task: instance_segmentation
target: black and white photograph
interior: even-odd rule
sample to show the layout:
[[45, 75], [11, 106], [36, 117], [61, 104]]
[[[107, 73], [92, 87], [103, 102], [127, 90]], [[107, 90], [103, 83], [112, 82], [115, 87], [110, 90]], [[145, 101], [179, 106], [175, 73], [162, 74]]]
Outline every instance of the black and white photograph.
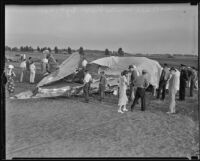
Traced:
[[92, 4], [29, 5], [5, 5], [5, 62], [4, 66], [5, 100], [5, 145], [6, 159], [19, 158], [59, 158], [122, 157], [181, 157], [190, 158], [194, 156], [199, 157], [199, 122], [198, 89], [198, 6], [187, 3], [172, 4]]

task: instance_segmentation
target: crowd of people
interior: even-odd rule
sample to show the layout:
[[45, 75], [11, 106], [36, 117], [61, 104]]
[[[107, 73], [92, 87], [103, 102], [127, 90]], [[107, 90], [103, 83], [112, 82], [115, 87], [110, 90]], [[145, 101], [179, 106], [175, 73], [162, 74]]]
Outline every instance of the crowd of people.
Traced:
[[[161, 74], [159, 82], [159, 86], [157, 90], [157, 100], [165, 101], [166, 89], [168, 85], [169, 101], [169, 109], [168, 114], [172, 114], [176, 113], [175, 107], [176, 105], [176, 95], [179, 90], [179, 100], [184, 102], [187, 84], [189, 84], [190, 90], [190, 97], [193, 97], [193, 93], [195, 85], [197, 78], [197, 72], [195, 67], [186, 67], [186, 65], [181, 64], [180, 68], [180, 72], [174, 67], [169, 68], [167, 63], [165, 63]], [[141, 111], [145, 111], [146, 108], [145, 93], [150, 84], [147, 78], [147, 70], [142, 70], [141, 76], [136, 66], [131, 64], [128, 69], [129, 70], [124, 70], [121, 74], [119, 81], [119, 85], [118, 96], [119, 96], [118, 103], [119, 108], [118, 111], [119, 113], [123, 113], [128, 110], [126, 105], [133, 100], [130, 110], [133, 111], [136, 104], [139, 104], [139, 99], [141, 99]], [[90, 85], [92, 82], [92, 77], [88, 70], [85, 70], [84, 83], [84, 92], [85, 100], [88, 104], [89, 100], [89, 95]], [[101, 73], [99, 87], [99, 93], [100, 101], [104, 100], [106, 86], [110, 86], [109, 85], [106, 79], [105, 73], [103, 70]], [[160, 99], [161, 92], [162, 95]], [[126, 91], [129, 90], [129, 92]]]
[[[28, 75], [30, 84], [34, 84], [35, 83], [36, 67], [35, 63], [32, 57], [28, 57], [27, 59], [25, 54], [21, 54], [20, 59], [20, 66], [19, 64], [20, 72], [20, 76], [19, 81], [20, 83], [24, 82], [25, 75]], [[41, 61], [41, 73], [45, 76], [54, 71], [58, 69], [58, 65], [57, 62], [54, 57], [50, 54], [48, 50], [45, 50], [43, 53], [43, 58]], [[16, 77], [16, 75], [14, 72], [14, 66], [12, 65], [8, 65], [8, 70], [7, 68], [6, 76], [8, 81], [7, 82], [9, 83], [7, 83], [9, 95], [11, 95], [13, 92], [14, 94], [15, 86], [14, 81], [14, 77]]]
[[[180, 72], [174, 67], [169, 68], [168, 64], [165, 63], [159, 80], [159, 86], [157, 90], [157, 99], [163, 101], [165, 100], [167, 86], [168, 87], [169, 99], [169, 110], [167, 113], [171, 114], [176, 112], [175, 108], [176, 104], [176, 95], [179, 90], [179, 100], [184, 102], [185, 98], [186, 89], [187, 85], [190, 89], [190, 97], [193, 97], [194, 90], [197, 77], [197, 70], [193, 67], [188, 67], [182, 64], [180, 66]], [[119, 107], [118, 112], [121, 113], [128, 111], [127, 104], [132, 101], [132, 104], [129, 110], [133, 111], [136, 104], [139, 104], [139, 99], [141, 99], [141, 110], [145, 111], [146, 108], [145, 93], [150, 84], [147, 78], [147, 71], [143, 69], [141, 75], [135, 65], [130, 65], [127, 70], [122, 71], [119, 79], [118, 98], [118, 105]], [[89, 103], [89, 96], [91, 84], [93, 80], [92, 76], [86, 67], [88, 63], [84, 57], [81, 64], [81, 68], [77, 69], [73, 78], [73, 81], [76, 82], [76, 75], [81, 75], [82, 80], [78, 79], [79, 82], [84, 84], [83, 90], [85, 99], [85, 102]], [[20, 68], [21, 70], [20, 78], [20, 82], [24, 82], [24, 75], [29, 74], [31, 85], [35, 82], [36, 67], [34, 62], [30, 56], [27, 60], [24, 54], [21, 58]], [[43, 58], [41, 62], [41, 70], [44, 76], [58, 69], [58, 65], [55, 59], [48, 51], [43, 51]], [[7, 87], [9, 94], [13, 93], [15, 89], [14, 86], [14, 78], [16, 75], [13, 70], [14, 66], [9, 64], [6, 76], [7, 74]], [[99, 99], [100, 101], [104, 100], [106, 87], [109, 86], [104, 70], [100, 74], [99, 85]]]

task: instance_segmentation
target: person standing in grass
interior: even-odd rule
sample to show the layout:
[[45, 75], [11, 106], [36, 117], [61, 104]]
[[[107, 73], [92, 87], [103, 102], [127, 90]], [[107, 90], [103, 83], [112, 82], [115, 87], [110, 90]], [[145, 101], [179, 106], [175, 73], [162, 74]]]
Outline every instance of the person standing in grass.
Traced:
[[86, 59], [84, 57], [83, 60], [81, 64], [83, 69], [86, 69], [88, 63]]
[[20, 76], [20, 82], [23, 82], [24, 75], [26, 70], [26, 59], [23, 59], [21, 63], [20, 64], [21, 73]]
[[30, 64], [32, 60], [31, 61], [32, 57], [29, 57], [27, 61], [26, 62], [26, 68], [29, 73], [30, 71]]
[[188, 79], [188, 73], [187, 73], [185, 65], [181, 64], [181, 68], [179, 69], [181, 69], [180, 74], [180, 80], [179, 95], [179, 100], [181, 101], [185, 100], [185, 91]]
[[59, 69], [58, 63], [57, 62], [51, 53], [49, 53], [48, 55], [47, 53], [48, 65], [47, 69], [48, 73], [51, 73]]
[[42, 69], [42, 73], [45, 74], [47, 71], [48, 59], [46, 57], [46, 52], [48, 55], [47, 51], [48, 53], [48, 50], [42, 54], [44, 54], [44, 56], [42, 60], [42, 66], [41, 64]]
[[90, 85], [92, 81], [92, 77], [88, 70], [85, 70], [84, 83], [83, 92], [84, 90], [85, 102], [88, 103], [89, 101], [89, 95]]
[[105, 89], [107, 84], [107, 80], [105, 76], [105, 72], [103, 71], [101, 71], [101, 74], [99, 86], [100, 100], [101, 101], [104, 99], [105, 95]]
[[36, 67], [33, 61], [30, 63], [30, 83], [33, 84], [35, 80]]
[[132, 105], [131, 106], [131, 111], [133, 112], [134, 107], [139, 99], [140, 97], [141, 99], [141, 110], [144, 111], [145, 111], [146, 107], [145, 98], [145, 91], [146, 89], [149, 85], [149, 83], [146, 77], [147, 72], [146, 70], [142, 70], [142, 75], [139, 76], [139, 78], [138, 76], [134, 82], [134, 83], [137, 88], [135, 98]]
[[118, 105], [119, 107], [118, 112], [121, 113], [125, 113], [122, 111], [128, 111], [128, 108], [127, 110], [126, 106], [128, 102], [128, 98], [126, 93], [128, 84], [128, 79], [127, 81], [128, 75], [128, 71], [125, 70], [125, 72], [124, 70], [121, 74], [119, 85], [119, 98]]
[[162, 89], [162, 96], [161, 100], [163, 100], [164, 102], [166, 91], [166, 86], [168, 81], [170, 77], [170, 74], [169, 69], [167, 64], [165, 62], [164, 67], [161, 74], [160, 78], [158, 91], [157, 95], [157, 99], [160, 99], [160, 94]]
[[173, 67], [170, 69], [171, 77], [169, 81], [169, 95], [170, 99], [169, 108], [169, 112], [166, 113], [171, 114], [172, 114], [176, 112], [175, 109], [176, 102], [175, 101], [175, 97], [178, 90], [180, 81], [179, 78], [180, 80], [180, 75], [174, 67]]
[[13, 65], [9, 65], [8, 68], [6, 75], [7, 75], [7, 89], [9, 93], [9, 95], [10, 97], [13, 92], [14, 94], [15, 88], [14, 85], [15, 87], [14, 81], [14, 77], [16, 77], [16, 75], [13, 70], [14, 68], [14, 66]]
[[197, 73], [194, 67], [190, 68], [191, 72], [190, 83], [190, 97], [193, 97], [193, 93], [195, 85], [195, 81], [197, 78]]
[[130, 88], [129, 101], [133, 100], [135, 96], [135, 90], [134, 83], [133, 83], [135, 80], [139, 75], [137, 72], [136, 67], [135, 65], [130, 65], [129, 68], [130, 77], [129, 82]]

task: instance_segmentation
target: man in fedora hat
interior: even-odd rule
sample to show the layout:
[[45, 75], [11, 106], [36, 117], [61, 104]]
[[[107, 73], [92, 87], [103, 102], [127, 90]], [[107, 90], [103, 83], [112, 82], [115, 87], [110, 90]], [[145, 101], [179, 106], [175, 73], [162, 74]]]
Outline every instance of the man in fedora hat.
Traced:
[[142, 75], [138, 76], [134, 82], [134, 84], [137, 88], [135, 98], [132, 105], [131, 106], [131, 111], [133, 111], [135, 105], [138, 101], [140, 97], [141, 99], [141, 110], [144, 111], [145, 111], [146, 106], [145, 101], [145, 90], [149, 85], [149, 83], [146, 77], [147, 72], [146, 70], [142, 70]]

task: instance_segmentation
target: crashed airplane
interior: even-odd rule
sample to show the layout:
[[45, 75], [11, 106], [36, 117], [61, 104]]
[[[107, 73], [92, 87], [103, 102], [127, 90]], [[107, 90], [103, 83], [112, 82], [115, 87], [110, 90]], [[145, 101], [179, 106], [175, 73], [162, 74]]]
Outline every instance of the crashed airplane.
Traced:
[[[108, 81], [109, 86], [106, 88], [106, 92], [116, 93], [116, 91], [118, 88], [118, 82], [120, 74], [123, 70], [127, 70], [129, 65], [135, 65], [137, 68], [140, 75], [143, 69], [147, 70], [148, 74], [147, 77], [150, 83], [155, 89], [158, 88], [159, 83], [159, 79], [162, 71], [162, 68], [158, 62], [154, 60], [143, 57], [125, 57], [109, 56], [111, 57], [106, 57], [92, 61], [92, 62], [88, 63], [87, 68], [90, 72], [93, 78], [93, 82], [91, 85], [91, 93], [94, 93], [98, 92], [99, 81], [100, 75], [99, 76], [100, 71], [104, 70]], [[60, 64], [59, 69], [48, 75], [41, 80], [33, 91], [26, 91], [15, 95], [15, 98], [20, 99], [37, 98], [48, 97], [67, 96], [69, 97], [73, 95], [83, 95], [83, 85], [77, 79], [75, 72], [80, 66], [81, 58], [80, 53], [76, 52]], [[73, 80], [76, 76], [76, 81]]]

